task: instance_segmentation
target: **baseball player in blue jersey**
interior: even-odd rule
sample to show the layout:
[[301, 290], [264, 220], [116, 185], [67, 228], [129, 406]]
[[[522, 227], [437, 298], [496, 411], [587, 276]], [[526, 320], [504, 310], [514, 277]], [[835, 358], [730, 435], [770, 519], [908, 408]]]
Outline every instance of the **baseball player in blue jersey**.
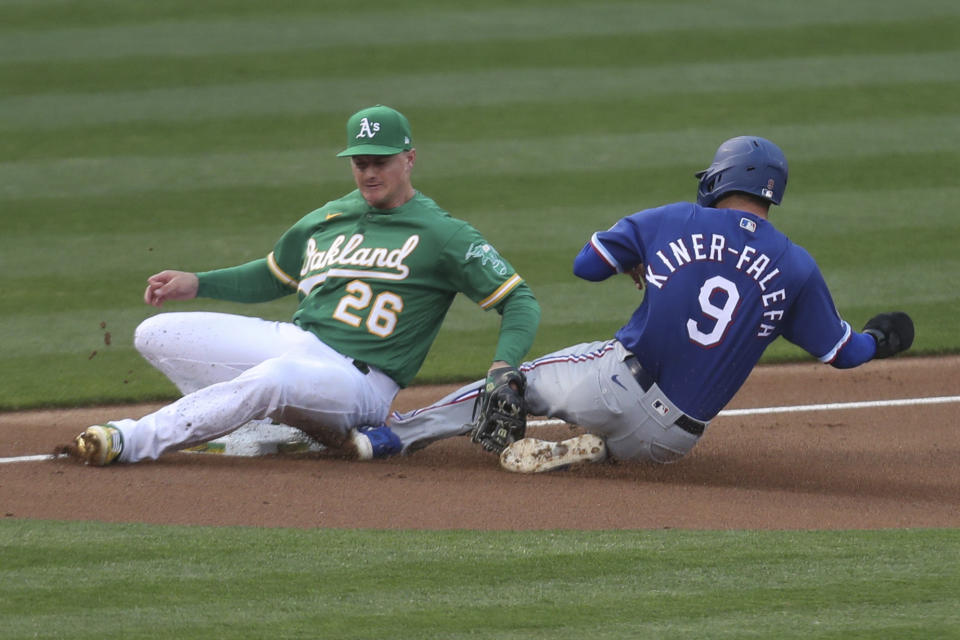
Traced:
[[[614, 459], [672, 463], [688, 453], [744, 382], [768, 345], [780, 335], [834, 368], [849, 368], [908, 349], [913, 341], [913, 321], [903, 312], [875, 315], [859, 333], [841, 318], [814, 259], [768, 222], [768, 207], [781, 202], [788, 178], [787, 158], [775, 144], [757, 136], [740, 136], [721, 144], [710, 167], [696, 174], [699, 184], [697, 203], [681, 202], [641, 211], [620, 219], [609, 230], [595, 232], [574, 260], [574, 274], [589, 281], [600, 281], [618, 273], [630, 274], [645, 294], [640, 305], [612, 340], [575, 345], [521, 365], [526, 378], [525, 397], [529, 413], [562, 419], [586, 428], [586, 434], [557, 443], [531, 438], [518, 439], [501, 451], [501, 466], [516, 472], [541, 472], [578, 462]], [[467, 433], [471, 428], [474, 402], [482, 387], [480, 382], [465, 386], [434, 405], [405, 414], [393, 414], [388, 424], [410, 451], [438, 437]]]

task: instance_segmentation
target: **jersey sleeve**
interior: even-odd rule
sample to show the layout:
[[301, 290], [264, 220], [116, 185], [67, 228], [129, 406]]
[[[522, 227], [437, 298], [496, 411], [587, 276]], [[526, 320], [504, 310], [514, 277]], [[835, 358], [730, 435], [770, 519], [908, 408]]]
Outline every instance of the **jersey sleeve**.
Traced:
[[466, 224], [456, 231], [444, 247], [442, 254], [448, 276], [453, 286], [472, 300], [485, 310], [496, 307], [515, 289], [524, 281], [512, 266], [470, 225]]
[[262, 258], [239, 266], [197, 273], [199, 284], [197, 295], [200, 297], [246, 303], [266, 302], [289, 294], [293, 292], [275, 278], [268, 266], [268, 261]]
[[860, 365], [872, 359], [876, 352], [876, 341], [872, 336], [862, 333], [852, 332], [851, 338], [839, 351], [835, 359], [829, 363], [834, 367], [840, 369], [852, 368]]
[[850, 342], [854, 334], [850, 325], [840, 317], [820, 270], [814, 264], [809, 275], [792, 307], [783, 332], [786, 339], [802, 348], [822, 362], [831, 364], [837, 359], [838, 355]]
[[495, 354], [493, 360], [502, 360], [514, 366], [518, 366], [533, 344], [540, 318], [540, 307], [532, 292], [525, 282], [521, 282], [498, 307], [502, 317]]
[[502, 316], [496, 349], [492, 360], [503, 360], [516, 367], [532, 345], [539, 324], [540, 308], [532, 292], [513, 267], [469, 224], [464, 223], [453, 235], [447, 243], [442, 253], [446, 272], [453, 286], [484, 309], [496, 309]]
[[574, 275], [583, 279], [596, 282], [601, 281], [615, 274], [620, 272], [619, 265], [604, 256], [593, 242], [595, 235], [581, 250], [574, 260], [573, 269]]
[[266, 264], [275, 279], [290, 290], [296, 290], [299, 284], [300, 274], [304, 256], [303, 252], [310, 238], [313, 227], [313, 214], [308, 214], [289, 229], [278, 239], [273, 249], [266, 258]]
[[628, 272], [638, 265], [647, 261], [646, 250], [647, 238], [652, 238], [659, 228], [663, 217], [667, 211], [666, 206], [635, 213], [620, 219], [610, 229], [594, 233], [574, 261], [574, 273], [579, 277], [593, 281], [599, 281], [617, 273]]

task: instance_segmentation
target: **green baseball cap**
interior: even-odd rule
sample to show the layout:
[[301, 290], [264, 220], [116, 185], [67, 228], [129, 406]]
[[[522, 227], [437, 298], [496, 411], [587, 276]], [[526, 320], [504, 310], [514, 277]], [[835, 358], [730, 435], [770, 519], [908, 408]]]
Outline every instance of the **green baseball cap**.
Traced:
[[336, 155], [343, 157], [362, 155], [392, 155], [412, 149], [412, 137], [409, 122], [401, 113], [387, 106], [378, 105], [357, 111], [347, 122], [347, 148]]

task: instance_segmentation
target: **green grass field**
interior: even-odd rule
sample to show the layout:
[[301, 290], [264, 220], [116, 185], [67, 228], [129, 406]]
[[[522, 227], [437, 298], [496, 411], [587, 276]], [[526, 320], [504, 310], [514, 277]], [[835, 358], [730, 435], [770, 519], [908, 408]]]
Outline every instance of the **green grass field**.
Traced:
[[[392, 3], [300, 2], [139, 2], [38, 0], [0, 3], [0, 206], [3, 212], [0, 260], [4, 275], [0, 309], [1, 409], [171, 397], [176, 390], [131, 349], [132, 329], [153, 311], [140, 301], [146, 276], [165, 268], [204, 270], [262, 257], [296, 218], [353, 187], [346, 162], [333, 156], [344, 144], [344, 119], [358, 108], [382, 101], [410, 116], [419, 153], [414, 183], [457, 216], [470, 220], [513, 262], [537, 292], [544, 321], [531, 357], [580, 341], [610, 337], [638, 302], [638, 296], [623, 279], [592, 286], [571, 275], [572, 258], [591, 234], [632, 211], [694, 196], [693, 172], [707, 164], [720, 141], [747, 131], [774, 139], [791, 162], [790, 187], [772, 221], [816, 255], [845, 317], [858, 326], [875, 312], [902, 307], [917, 320], [916, 354], [957, 350], [954, 319], [960, 315], [956, 168], [960, 165], [959, 9], [947, 1], [764, 3], [761, 8], [738, 2], [494, 2], [478, 7], [437, 2]], [[418, 382], [457, 380], [478, 376], [492, 355], [498, 317], [458, 300]], [[255, 307], [197, 301], [176, 308], [226, 310], [288, 320], [296, 303], [293, 298]], [[768, 352], [768, 361], [806, 357], [782, 341]]]
[[0, 598], [4, 638], [105, 637], [168, 638], [565, 638], [897, 638], [957, 638], [960, 630], [956, 585], [960, 556], [941, 553], [960, 544], [957, 530], [910, 530], [879, 532], [685, 532], [681, 531], [480, 533], [465, 531], [413, 532], [255, 529], [0, 521], [0, 549], [4, 553]]
[[[960, 183], [960, 5], [951, 0], [647, 1], [494, 0], [478, 4], [449, 2], [186, 0], [1, 0], [0, 10], [0, 410], [173, 397], [174, 389], [131, 349], [132, 330], [153, 311], [140, 300], [146, 276], [165, 268], [205, 270], [262, 257], [292, 221], [353, 187], [346, 162], [333, 156], [344, 145], [344, 120], [357, 108], [385, 102], [410, 116], [419, 155], [414, 184], [453, 213], [474, 223], [526, 277], [541, 301], [543, 320], [532, 357], [571, 343], [610, 337], [640, 299], [627, 281], [585, 284], [571, 274], [571, 260], [591, 234], [633, 211], [695, 196], [693, 172], [705, 166], [722, 140], [748, 132], [776, 140], [790, 159], [790, 186], [772, 221], [817, 258], [842, 314], [857, 327], [878, 310], [908, 310], [918, 325], [914, 353], [957, 353], [960, 310]], [[903, 638], [960, 637], [956, 531], [821, 533], [557, 532], [533, 534], [215, 530], [2, 521], [0, 525], [0, 637], [499, 637], [724, 637]], [[456, 303], [418, 382], [477, 377], [491, 358], [498, 318], [462, 300]], [[292, 298], [256, 307], [197, 301], [175, 305], [288, 319]], [[769, 362], [807, 357], [781, 340], [766, 354]]]

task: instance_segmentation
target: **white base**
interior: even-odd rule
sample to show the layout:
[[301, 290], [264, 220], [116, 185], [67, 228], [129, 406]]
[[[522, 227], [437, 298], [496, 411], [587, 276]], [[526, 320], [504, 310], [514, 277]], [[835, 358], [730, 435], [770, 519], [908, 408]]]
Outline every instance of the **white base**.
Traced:
[[321, 451], [324, 447], [299, 430], [288, 426], [267, 421], [253, 421], [222, 437], [182, 450], [191, 453], [201, 453], [243, 457], [251, 457], [282, 453]]

